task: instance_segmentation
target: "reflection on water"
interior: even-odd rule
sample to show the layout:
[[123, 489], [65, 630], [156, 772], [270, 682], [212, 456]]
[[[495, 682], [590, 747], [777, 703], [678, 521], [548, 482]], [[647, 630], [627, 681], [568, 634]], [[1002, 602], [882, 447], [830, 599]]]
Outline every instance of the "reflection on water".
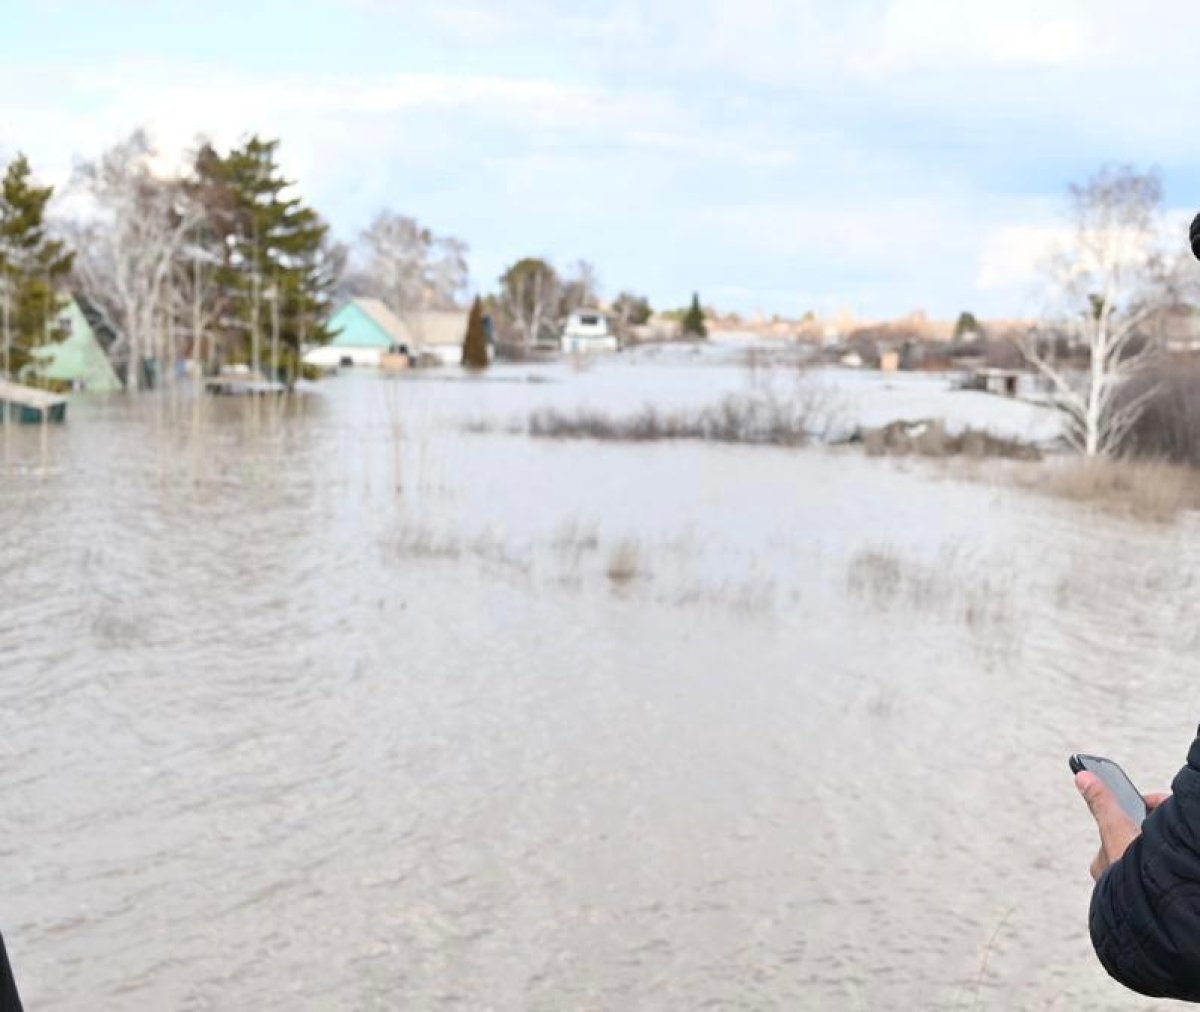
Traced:
[[1194, 528], [1126, 525], [1023, 494], [832, 451], [533, 442], [514, 434], [464, 434], [463, 419], [510, 419], [546, 391], [532, 383], [393, 382], [344, 377], [281, 409], [235, 401], [75, 402], [65, 428], [8, 432], [0, 487], [3, 831], [0, 917], [31, 1009], [749, 1008], [1139, 1008], [1091, 960], [1084, 930], [1092, 829], [1071, 785], [1065, 757], [1077, 748], [1111, 753], [1147, 788], [1164, 784], [1182, 759], [1197, 713]]

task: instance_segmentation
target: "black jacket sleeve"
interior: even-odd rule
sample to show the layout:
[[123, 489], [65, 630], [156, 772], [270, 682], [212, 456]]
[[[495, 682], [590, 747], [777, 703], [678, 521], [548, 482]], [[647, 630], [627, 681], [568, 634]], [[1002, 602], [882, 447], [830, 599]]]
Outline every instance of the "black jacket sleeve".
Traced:
[[22, 1012], [22, 1007], [2, 937], [0, 937], [0, 1012]]
[[1146, 818], [1141, 836], [1132, 843], [1121, 860], [1112, 865], [1098, 881], [1093, 892], [1089, 920], [1092, 941], [1100, 961], [1110, 975], [1129, 988], [1149, 996], [1200, 1001], [1200, 736], [1189, 749], [1187, 764], [1174, 779], [1171, 797]]

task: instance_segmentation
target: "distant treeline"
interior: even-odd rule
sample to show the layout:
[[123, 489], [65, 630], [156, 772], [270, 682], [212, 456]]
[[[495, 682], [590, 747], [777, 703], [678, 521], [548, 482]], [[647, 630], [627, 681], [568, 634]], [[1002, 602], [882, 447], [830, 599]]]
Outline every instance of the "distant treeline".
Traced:
[[[469, 290], [468, 246], [459, 238], [438, 235], [411, 216], [382, 209], [352, 243], [337, 241], [322, 216], [305, 202], [279, 165], [279, 141], [253, 136], [226, 150], [200, 140], [178, 169], [169, 171], [143, 131], [139, 130], [95, 159], [78, 166], [68, 188], [70, 197], [52, 209], [53, 187], [40, 185], [27, 157], [19, 154], [6, 166], [0, 198], [0, 325], [4, 375], [16, 376], [33, 348], [54, 339], [64, 293], [77, 292], [105, 316], [119, 338], [110, 351], [120, 371], [137, 381], [143, 369], [128, 370], [128, 362], [170, 362], [187, 355], [211, 370], [228, 363], [270, 363], [290, 378], [298, 374], [302, 349], [330, 340], [329, 319], [339, 301], [359, 294], [379, 298], [397, 313], [464, 305]], [[598, 282], [592, 265], [580, 260], [561, 275], [548, 260], [517, 258], [483, 299], [499, 344], [517, 353], [529, 350], [552, 335], [572, 311], [598, 303]], [[623, 292], [608, 307], [619, 328], [645, 323], [652, 311], [646, 298]]]

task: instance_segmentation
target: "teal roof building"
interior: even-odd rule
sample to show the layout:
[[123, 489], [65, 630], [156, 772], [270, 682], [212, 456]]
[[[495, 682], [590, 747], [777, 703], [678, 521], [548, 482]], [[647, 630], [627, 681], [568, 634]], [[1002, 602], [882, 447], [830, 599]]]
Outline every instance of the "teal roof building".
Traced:
[[122, 385], [102, 342], [111, 343], [114, 335], [99, 313], [79, 297], [72, 295], [67, 297], [57, 321], [57, 330], [64, 335], [60, 340], [30, 350], [30, 361], [21, 371], [21, 378], [28, 381], [51, 382], [68, 386], [72, 389], [96, 392], [110, 392], [122, 389]]

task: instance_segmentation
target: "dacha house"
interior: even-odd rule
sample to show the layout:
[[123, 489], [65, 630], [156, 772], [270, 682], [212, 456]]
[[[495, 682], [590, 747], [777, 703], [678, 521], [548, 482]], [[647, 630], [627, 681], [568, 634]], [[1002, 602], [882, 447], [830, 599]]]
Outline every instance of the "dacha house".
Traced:
[[59, 339], [29, 350], [30, 361], [21, 369], [20, 380], [58, 389], [95, 392], [110, 392], [122, 389], [123, 381], [114, 363], [121, 350], [122, 342], [118, 334], [99, 309], [82, 295], [74, 294], [65, 297], [53, 330]]
[[469, 314], [464, 310], [425, 310], [397, 315], [379, 299], [362, 297], [350, 300], [338, 309], [331, 318], [329, 328], [336, 335], [329, 344], [311, 349], [304, 354], [304, 363], [323, 369], [358, 366], [378, 367], [386, 356], [404, 356], [417, 365], [456, 365], [462, 363], [462, 349]]

